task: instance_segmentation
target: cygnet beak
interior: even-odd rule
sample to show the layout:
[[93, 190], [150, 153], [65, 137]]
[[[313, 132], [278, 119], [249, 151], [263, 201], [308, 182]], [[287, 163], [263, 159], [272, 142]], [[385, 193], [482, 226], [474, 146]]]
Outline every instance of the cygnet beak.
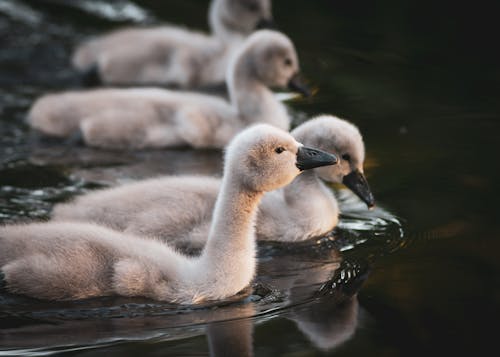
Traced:
[[339, 161], [335, 155], [312, 148], [301, 146], [297, 152], [297, 158], [296, 165], [301, 171], [311, 169], [318, 167], [336, 164]]
[[273, 19], [269, 18], [261, 18], [257, 23], [255, 30], [260, 30], [264, 29], [275, 30], [277, 29], [277, 27]]
[[367, 204], [368, 208], [373, 208], [375, 205], [375, 201], [372, 193], [370, 189], [367, 181], [364, 175], [359, 170], [354, 170], [349, 174], [343, 177], [342, 183], [355, 193], [361, 200]]
[[287, 85], [290, 90], [301, 94], [306, 97], [308, 97], [312, 95], [311, 89], [305, 84], [303, 79], [302, 78], [299, 73], [296, 73], [289, 81]]

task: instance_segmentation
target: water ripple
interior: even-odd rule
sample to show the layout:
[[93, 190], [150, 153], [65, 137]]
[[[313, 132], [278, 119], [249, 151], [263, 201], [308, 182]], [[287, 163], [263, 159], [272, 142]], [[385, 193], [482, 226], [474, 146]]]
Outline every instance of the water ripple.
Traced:
[[18, 21], [31, 25], [36, 25], [40, 24], [43, 20], [43, 14], [33, 9], [27, 5], [19, 1], [13, 0], [8, 1], [0, 1], [0, 12], [8, 16], [12, 19]]
[[152, 16], [148, 11], [129, 1], [115, 1], [111, 3], [109, 1], [91, 0], [81, 1], [72, 3], [73, 6], [78, 7], [94, 15], [113, 21], [122, 21], [127, 20], [140, 23], [151, 20]]

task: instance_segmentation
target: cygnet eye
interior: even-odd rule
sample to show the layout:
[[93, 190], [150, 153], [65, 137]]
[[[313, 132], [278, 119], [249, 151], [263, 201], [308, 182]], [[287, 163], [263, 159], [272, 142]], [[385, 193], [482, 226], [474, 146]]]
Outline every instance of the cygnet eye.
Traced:
[[280, 154], [285, 151], [287, 150], [283, 147], [281, 145], [279, 148], [278, 146], [275, 150], [276, 153]]
[[344, 154], [341, 156], [343, 160], [348, 161], [352, 160], [351, 159], [350, 155], [348, 154]]
[[286, 58], [284, 61], [284, 65], [287, 66], [291, 66], [293, 62], [292, 61], [290, 58]]

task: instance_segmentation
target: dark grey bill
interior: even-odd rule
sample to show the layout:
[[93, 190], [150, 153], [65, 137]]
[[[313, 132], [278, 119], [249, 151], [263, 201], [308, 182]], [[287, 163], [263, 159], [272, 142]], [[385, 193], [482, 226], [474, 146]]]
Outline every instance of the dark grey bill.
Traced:
[[297, 155], [297, 159], [296, 166], [301, 170], [313, 169], [313, 168], [335, 164], [339, 161], [335, 155], [315, 149], [303, 146], [298, 149]]
[[287, 86], [292, 91], [297, 92], [301, 94], [306, 97], [310, 97], [312, 93], [310, 89], [304, 82], [300, 75], [297, 73], [290, 79]]
[[356, 170], [343, 177], [343, 184], [353, 191], [362, 201], [366, 203], [369, 208], [374, 207], [375, 201], [372, 193], [370, 189], [367, 181], [364, 175], [360, 171]]
[[258, 21], [258, 22], [255, 29], [257, 30], [266, 29], [273, 30], [277, 30], [277, 27], [273, 19], [263, 18]]

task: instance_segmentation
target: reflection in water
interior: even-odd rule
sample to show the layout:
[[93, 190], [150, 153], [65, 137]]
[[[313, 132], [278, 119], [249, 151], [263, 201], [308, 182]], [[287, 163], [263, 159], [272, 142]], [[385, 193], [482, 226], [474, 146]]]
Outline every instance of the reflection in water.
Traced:
[[[310, 304], [293, 307], [283, 316], [295, 323], [299, 331], [317, 348], [324, 351], [330, 351], [341, 345], [352, 337], [356, 330], [358, 322], [358, 302], [356, 294], [348, 296], [337, 297], [333, 296], [323, 297], [314, 301]], [[207, 325], [206, 332], [211, 356], [253, 356], [253, 319], [246, 318], [229, 321], [211, 323]]]
[[[304, 276], [294, 279], [292, 283], [288, 285], [289, 291], [288, 303], [293, 305], [281, 316], [294, 322], [299, 330], [317, 349], [329, 351], [348, 341], [354, 334], [358, 323], [358, 306], [357, 293], [367, 276], [366, 272], [357, 271], [357, 274], [353, 273], [349, 279], [343, 279], [339, 278], [348, 274], [343, 270], [352, 268], [348, 263], [345, 268], [333, 272], [326, 268], [306, 268]], [[207, 326], [207, 335], [212, 356], [231, 355], [239, 355], [248, 356], [252, 355], [252, 325], [249, 319], [238, 319], [240, 320], [212, 323]], [[315, 282], [320, 281], [322, 277], [333, 274], [334, 278], [323, 284], [322, 295], [318, 297], [318, 291], [309, 288], [305, 289], [310, 293], [309, 298], [316, 297], [311, 303], [307, 304], [300, 303], [300, 298], [304, 296], [304, 286], [302, 280], [308, 276]], [[283, 260], [276, 268], [286, 266]], [[261, 322], [256, 318], [257, 323]]]
[[291, 319], [295, 322], [300, 331], [318, 348], [322, 350], [331, 350], [337, 347], [351, 338], [355, 333], [358, 321], [358, 301], [355, 295], [340, 302], [330, 298], [324, 298], [311, 304], [306, 307], [297, 308], [292, 310], [292, 315]]
[[249, 318], [215, 323], [210, 323], [207, 325], [206, 332], [208, 342], [209, 350], [211, 356], [240, 356], [244, 357], [249, 356], [253, 356], [253, 320]]

